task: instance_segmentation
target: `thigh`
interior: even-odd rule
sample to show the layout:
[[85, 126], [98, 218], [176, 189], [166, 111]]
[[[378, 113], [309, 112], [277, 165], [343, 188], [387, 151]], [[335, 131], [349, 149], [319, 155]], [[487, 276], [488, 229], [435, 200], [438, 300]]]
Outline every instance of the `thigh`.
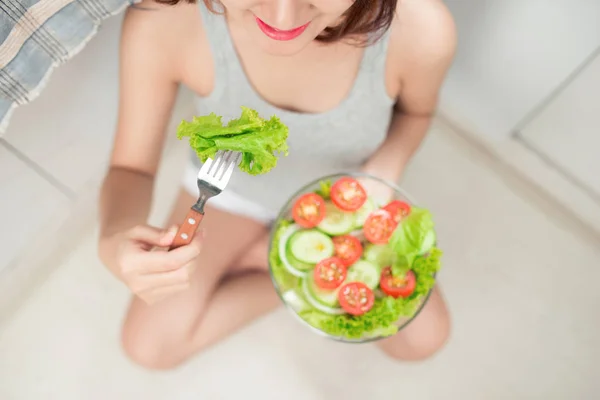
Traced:
[[[193, 330], [200, 320], [202, 312], [219, 282], [238, 258], [244, 255], [255, 242], [265, 236], [266, 229], [263, 224], [247, 218], [238, 216], [207, 206], [201, 227], [206, 232], [202, 250], [193, 273], [193, 278], [189, 289], [152, 305], [148, 305], [136, 297], [132, 299], [125, 323], [125, 331], [136, 337], [142, 337], [135, 334], [141, 330], [161, 336], [161, 342], [169, 342], [169, 336], [175, 341]], [[190, 206], [197, 200], [182, 190], [169, 220], [169, 224], [180, 224]]]

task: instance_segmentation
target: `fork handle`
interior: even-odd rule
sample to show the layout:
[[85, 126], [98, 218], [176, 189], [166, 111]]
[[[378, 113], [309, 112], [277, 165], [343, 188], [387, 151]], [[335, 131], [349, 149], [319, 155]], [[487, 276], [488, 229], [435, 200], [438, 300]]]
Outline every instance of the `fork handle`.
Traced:
[[169, 249], [172, 250], [185, 245], [189, 244], [193, 238], [204, 215], [204, 213], [199, 212], [194, 209], [195, 208], [191, 208], [186, 216], [184, 222], [180, 226], [176, 235]]

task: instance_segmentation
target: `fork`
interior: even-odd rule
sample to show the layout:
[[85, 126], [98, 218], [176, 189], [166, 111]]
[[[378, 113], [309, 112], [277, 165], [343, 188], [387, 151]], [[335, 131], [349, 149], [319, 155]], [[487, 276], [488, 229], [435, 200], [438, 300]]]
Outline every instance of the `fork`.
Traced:
[[184, 221], [180, 226], [171, 246], [169, 250], [177, 248], [190, 243], [204, 215], [204, 207], [208, 199], [218, 195], [224, 190], [241, 158], [241, 152], [225, 151], [220, 151], [216, 153], [214, 160], [209, 157], [199, 171], [197, 178], [197, 183], [199, 191], [199, 196], [197, 201], [190, 209], [186, 216]]

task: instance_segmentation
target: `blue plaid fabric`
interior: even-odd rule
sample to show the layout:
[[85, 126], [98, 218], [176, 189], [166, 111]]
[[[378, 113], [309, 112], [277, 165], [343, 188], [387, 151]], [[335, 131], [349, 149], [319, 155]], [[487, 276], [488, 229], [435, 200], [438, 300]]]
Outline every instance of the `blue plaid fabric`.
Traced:
[[120, 12], [138, 0], [0, 0], [0, 135], [5, 132], [11, 112], [17, 106], [29, 102], [39, 94], [54, 68], [67, 60], [80, 51], [93, 36], [104, 19]]

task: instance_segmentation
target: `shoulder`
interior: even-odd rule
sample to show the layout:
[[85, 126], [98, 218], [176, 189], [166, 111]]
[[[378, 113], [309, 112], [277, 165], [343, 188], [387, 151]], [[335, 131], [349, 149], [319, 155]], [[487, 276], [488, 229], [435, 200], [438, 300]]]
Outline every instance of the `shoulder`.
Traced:
[[126, 9], [121, 36], [121, 56], [136, 61], [151, 62], [159, 64], [178, 81], [183, 72], [183, 68], [190, 63], [189, 54], [196, 54], [201, 53], [203, 48], [209, 49], [202, 39], [204, 35], [202, 23], [196, 4], [182, 2], [174, 6], [166, 5], [157, 3], [153, 0], [143, 0]]
[[392, 25], [390, 35], [392, 49], [399, 50], [404, 50], [404, 54], [411, 57], [425, 57], [429, 59], [453, 57], [456, 46], [456, 29], [452, 15], [441, 0], [400, 0], [396, 13], [396, 17]]
[[396, 16], [390, 29], [390, 42], [388, 52], [388, 66], [395, 77], [403, 78], [416, 69], [447, 69], [453, 58], [456, 49], [457, 39], [456, 29], [452, 15], [441, 0], [400, 0], [396, 12]]

